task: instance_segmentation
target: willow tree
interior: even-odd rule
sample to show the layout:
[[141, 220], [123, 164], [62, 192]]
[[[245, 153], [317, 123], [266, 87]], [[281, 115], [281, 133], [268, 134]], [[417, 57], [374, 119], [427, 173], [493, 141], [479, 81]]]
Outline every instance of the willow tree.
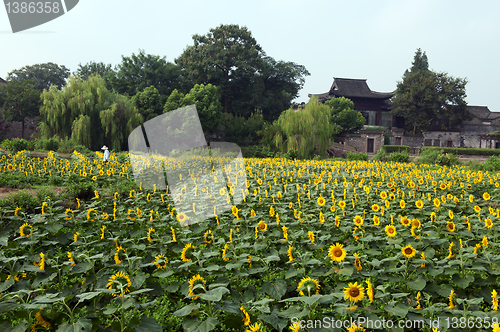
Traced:
[[274, 138], [274, 142], [280, 151], [285, 152], [292, 148], [298, 150], [298, 157], [302, 159], [308, 158], [314, 154], [325, 155], [329, 146], [332, 136], [340, 132], [342, 128], [338, 124], [331, 123], [330, 119], [331, 115], [331, 107], [320, 103], [317, 98], [312, 97], [302, 110], [296, 110], [290, 109], [282, 113], [278, 119], [277, 124], [279, 129]]
[[142, 118], [138, 112], [131, 104], [129, 100], [107, 89], [104, 80], [99, 76], [92, 76], [87, 80], [71, 77], [66, 85], [60, 90], [52, 87], [42, 93], [42, 105], [40, 109], [40, 128], [43, 139], [56, 136], [62, 139], [72, 139], [77, 143], [85, 146], [93, 150], [97, 150], [104, 144], [108, 145], [113, 149], [120, 150], [125, 148], [128, 135], [134, 127], [140, 125]]

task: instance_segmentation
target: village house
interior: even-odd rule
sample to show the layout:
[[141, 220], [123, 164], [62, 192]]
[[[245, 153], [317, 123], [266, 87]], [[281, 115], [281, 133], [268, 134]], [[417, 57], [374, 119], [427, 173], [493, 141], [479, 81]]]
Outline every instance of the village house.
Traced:
[[485, 106], [468, 106], [468, 110], [473, 116], [472, 120], [464, 121], [461, 126], [453, 131], [431, 130], [424, 132], [420, 135], [404, 134], [404, 118], [394, 116], [390, 111], [390, 100], [394, 95], [395, 91], [391, 92], [375, 92], [369, 88], [365, 79], [334, 78], [334, 82], [328, 92], [320, 94], [309, 94], [309, 97], [316, 96], [322, 102], [338, 97], [345, 97], [353, 101], [355, 110], [360, 112], [366, 119], [365, 129], [361, 130], [357, 133], [345, 135], [336, 139], [346, 147], [354, 147], [358, 152], [376, 153], [384, 144], [403, 145], [410, 146], [415, 153], [423, 146], [457, 147], [476, 148], [500, 148], [500, 136], [487, 135], [493, 132], [500, 131], [500, 112], [492, 112]]

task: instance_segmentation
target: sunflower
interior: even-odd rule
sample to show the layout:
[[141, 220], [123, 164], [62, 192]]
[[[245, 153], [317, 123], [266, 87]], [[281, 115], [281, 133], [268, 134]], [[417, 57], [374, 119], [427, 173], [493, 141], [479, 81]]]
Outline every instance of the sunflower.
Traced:
[[486, 236], [484, 236], [482, 240], [482, 245], [485, 247], [487, 247], [489, 243], [488, 244], [488, 240]]
[[485, 219], [485, 226], [490, 229], [493, 227], [493, 222], [489, 217]]
[[45, 208], [46, 207], [48, 206], [48, 203], [44, 202], [42, 203], [42, 207], [41, 211], [42, 215], [46, 213]]
[[321, 212], [320, 211], [319, 220], [320, 218], [320, 223], [324, 223], [325, 222], [325, 218], [323, 213]]
[[385, 232], [387, 236], [391, 237], [395, 237], [397, 233], [396, 229], [394, 225], [387, 225], [385, 228]]
[[285, 226], [282, 227], [283, 233], [283, 238], [284, 236], [283, 240], [287, 240], [288, 238], [288, 234], [287, 227]]
[[125, 251], [122, 246], [117, 246], [117, 247], [114, 257], [115, 263], [118, 264], [122, 263], [122, 261], [119, 256], [119, 252], [123, 250], [124, 251]]
[[339, 208], [340, 206], [343, 211], [344, 209], [346, 206], [346, 205], [345, 201], [339, 201], [338, 204]]
[[252, 209], [251, 208], [250, 218], [257, 216], [256, 215], [255, 211]]
[[400, 204], [401, 209], [404, 209], [405, 207], [405, 202], [406, 201], [402, 200], [401, 199]]
[[411, 258], [415, 256], [417, 251], [410, 245], [408, 245], [401, 249], [402, 254], [407, 258]]
[[225, 261], [229, 261], [229, 259], [230, 258], [226, 257], [227, 251], [229, 247], [230, 246], [226, 243], [223, 249], [222, 256], [223, 260]]
[[453, 222], [449, 221], [448, 221], [446, 225], [447, 230], [450, 232], [454, 232], [456, 228], [455, 224]]
[[176, 219], [180, 222], [182, 223], [183, 222], [187, 219], [188, 219], [188, 218], [184, 212], [181, 212], [177, 214]]
[[482, 196], [484, 200], [490, 200], [490, 198], [491, 198], [489, 193], [488, 192], [484, 192]]
[[[318, 280], [307, 277], [308, 278], [303, 278], [299, 283], [297, 289], [298, 290], [302, 288], [306, 289], [309, 295], [309, 297], [314, 290], [316, 292], [313, 294], [319, 294], [320, 285], [318, 281]], [[298, 295], [305, 296], [303, 290], [300, 290]]]
[[8, 170], [10, 171], [14, 169], [14, 166], [12, 164], [8, 164], [7, 167]]
[[328, 256], [334, 261], [338, 262], [342, 262], [345, 258], [347, 254], [346, 250], [344, 249], [342, 244], [336, 243], [335, 245], [331, 245], [328, 252]]
[[373, 204], [372, 207], [371, 207], [374, 212], [378, 212], [380, 210], [380, 206], [377, 204]]
[[385, 200], [387, 197], [388, 196], [386, 192], [384, 191], [383, 190], [380, 194], [381, 199]]
[[424, 205], [422, 200], [417, 200], [415, 203], [415, 204], [418, 209], [421, 209]]
[[473, 203], [474, 197], [471, 193], [469, 196], [469, 202], [472, 203]]
[[261, 323], [256, 323], [252, 325], [249, 325], [249, 329], [248, 329], [244, 332], [257, 332], [261, 331]]
[[350, 328], [347, 328], [347, 331], [349, 332], [353, 332], [366, 331], [366, 330], [363, 326], [362, 327], [360, 323], [359, 327], [356, 323], [353, 323]]
[[362, 226], [364, 221], [362, 217], [358, 215], [356, 215], [353, 220], [355, 225], [359, 227]]
[[442, 183], [441, 183], [439, 187], [440, 187], [441, 190], [445, 190], [447, 188], [446, 184]]
[[317, 200], [317, 204], [320, 206], [324, 206], [326, 202], [326, 201], [321, 195]]
[[148, 243], [149, 241], [150, 243], [154, 241], [153, 240], [151, 236], [152, 232], [155, 232], [154, 228], [151, 227], [148, 229], [147, 236]]
[[401, 224], [405, 226], [406, 227], [410, 226], [411, 225], [411, 221], [406, 217], [400, 217], [400, 220]]
[[315, 238], [314, 233], [312, 231], [308, 231], [308, 237], [312, 244], [313, 242], [314, 244]]
[[212, 242], [214, 238], [213, 234], [211, 230], [207, 230], [204, 234], [204, 242], [207, 243], [212, 243]]
[[[165, 269], [168, 262], [168, 261], [167, 257], [162, 254], [155, 256], [155, 260], [154, 263], [158, 269]], [[162, 263], [163, 261], [163, 265]]]
[[358, 254], [356, 253], [353, 254], [353, 255], [355, 258], [355, 267], [357, 271], [361, 271], [362, 269], [362, 267], [360, 259]]
[[259, 178], [257, 181], [257, 183], [259, 186], [262, 185], [263, 181]]
[[448, 213], [450, 219], [453, 219], [454, 217], [453, 211], [449, 210]]
[[202, 288], [204, 289], [204, 286], [206, 283], [205, 279], [198, 274], [198, 275], [193, 276], [189, 281], [189, 292], [188, 296], [192, 296], [191, 300], [195, 300], [199, 298], [199, 296], [194, 296], [192, 295], [195, 295], [194, 290], [198, 290], [197, 289], [193, 289], [195, 285], [195, 283], [198, 284], [202, 284]]
[[412, 222], [412, 227], [419, 229], [420, 229], [421, 225], [420, 221], [418, 220], [420, 219], [413, 219]]
[[220, 195], [222, 196], [226, 195], [226, 188], [221, 188], [219, 192]]
[[355, 303], [363, 299], [365, 294], [364, 293], [364, 288], [359, 285], [358, 285], [356, 281], [353, 285], [353, 283], [349, 283], [349, 286], [344, 288], [344, 298], [350, 301]]
[[250, 316], [244, 307], [240, 307], [241, 312], [242, 310], [243, 316], [244, 316], [242, 321], [243, 321], [245, 326], [248, 326], [249, 325], [251, 320], [250, 317]]
[[267, 230], [268, 226], [265, 222], [261, 220], [260, 222], [259, 220], [258, 226], [258, 230], [262, 232], [266, 230]]
[[366, 280], [367, 286], [367, 295], [371, 303], [374, 299], [374, 290], [373, 286], [370, 281], [370, 279], [368, 279]]
[[71, 266], [75, 266], [76, 265], [71, 252], [67, 252], [67, 256], [69, 261], [71, 262]]
[[14, 216], [19, 216], [18, 213], [21, 209], [20, 207], [16, 207], [15, 211], [14, 212]]
[[380, 220], [375, 214], [374, 218], [373, 216], [374, 226], [379, 226], [380, 224]]
[[293, 248], [290, 244], [289, 247], [287, 251], [287, 252], [289, 259], [290, 262], [294, 260], [295, 260], [295, 259], [292, 254]]
[[439, 198], [434, 198], [434, 205], [435, 207], [439, 207], [441, 204], [441, 200], [440, 202]]
[[290, 210], [293, 206], [293, 203], [291, 202], [290, 201], [288, 206]]
[[476, 205], [475, 207], [474, 205], [474, 210], [477, 214], [478, 213], [481, 211], [481, 207], [480, 207]]
[[189, 248], [194, 248], [192, 244], [193, 243], [190, 243], [185, 245], [181, 253], [181, 259], [183, 262], [187, 262], [191, 260], [191, 258], [186, 258], [186, 254]]
[[452, 309], [456, 307], [455, 306], [453, 302], [454, 294], [454, 290], [451, 290], [449, 297], [448, 295], [449, 303], [448, 309]]
[[497, 295], [498, 295], [496, 290], [494, 288], [492, 292], [491, 291], [492, 303], [492, 309], [495, 311], [499, 310], [498, 309], [498, 305], [499, 303]]
[[[21, 226], [20, 227], [20, 236], [23, 237], [30, 237], [32, 230], [32, 226], [27, 223], [25, 223]], [[24, 233], [24, 229], [27, 227], [31, 228], [30, 229], [30, 232], [27, 234]]]

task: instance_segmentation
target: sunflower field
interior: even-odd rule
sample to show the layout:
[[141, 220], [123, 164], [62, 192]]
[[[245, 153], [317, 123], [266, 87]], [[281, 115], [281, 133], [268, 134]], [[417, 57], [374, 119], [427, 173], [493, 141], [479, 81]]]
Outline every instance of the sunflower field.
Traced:
[[[184, 195], [224, 196], [231, 208], [205, 221], [189, 225], [184, 222], [186, 214], [177, 212], [169, 190], [131, 190], [125, 194], [106, 190], [104, 184], [133, 178], [130, 161], [120, 162], [114, 157], [106, 164], [98, 152], [93, 159], [75, 152], [70, 159], [60, 158], [54, 153], [43, 159], [33, 157], [22, 151], [16, 154], [0, 153], [0, 176], [17, 173], [38, 177], [50, 183], [51, 177], [91, 179], [97, 186], [91, 199], [77, 199], [70, 203], [48, 197], [30, 213], [15, 205], [0, 211], [0, 331], [138, 331], [254, 331], [499, 331], [498, 296], [500, 289], [500, 249], [497, 231], [499, 227], [500, 173], [475, 172], [460, 166], [445, 167], [389, 162], [330, 160], [245, 159], [243, 172], [246, 176], [242, 203], [233, 206], [234, 184], [214, 191], [209, 183], [197, 184], [195, 176], [183, 180], [197, 189]], [[173, 161], [164, 159], [165, 166], [190, 168], [197, 160]], [[213, 206], [195, 203], [192, 208], [194, 214], [214, 210]]]

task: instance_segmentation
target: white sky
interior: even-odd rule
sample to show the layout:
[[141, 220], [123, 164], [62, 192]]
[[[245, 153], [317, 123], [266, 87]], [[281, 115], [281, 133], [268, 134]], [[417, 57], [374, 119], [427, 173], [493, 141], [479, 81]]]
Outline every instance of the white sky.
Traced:
[[236, 24], [247, 27], [267, 54], [277, 60], [291, 61], [305, 66], [310, 74], [297, 102], [308, 101], [307, 93], [323, 93], [328, 91], [335, 77], [364, 78], [372, 90], [380, 92], [392, 92], [406, 69], [410, 67], [416, 49], [420, 47], [428, 56], [430, 69], [470, 80], [467, 86], [467, 102], [471, 105], [487, 106], [493, 111], [500, 111], [500, 101], [498, 97], [500, 69], [498, 65], [500, 21], [498, 17], [500, 1], [426, 0], [394, 0], [362, 1], [304, 0], [210, 1], [188, 0], [183, 1], [149, 0], [80, 0], [77, 6], [65, 15], [45, 24], [13, 35], [5, 9], [0, 8], [0, 77], [5, 78], [10, 71], [38, 63], [53, 62], [68, 67], [73, 73], [80, 63], [85, 64], [91, 61], [120, 64], [122, 55], [129, 56], [143, 48], [147, 53], [166, 57], [172, 63], [192, 41], [192, 34], [204, 34], [221, 24]]

